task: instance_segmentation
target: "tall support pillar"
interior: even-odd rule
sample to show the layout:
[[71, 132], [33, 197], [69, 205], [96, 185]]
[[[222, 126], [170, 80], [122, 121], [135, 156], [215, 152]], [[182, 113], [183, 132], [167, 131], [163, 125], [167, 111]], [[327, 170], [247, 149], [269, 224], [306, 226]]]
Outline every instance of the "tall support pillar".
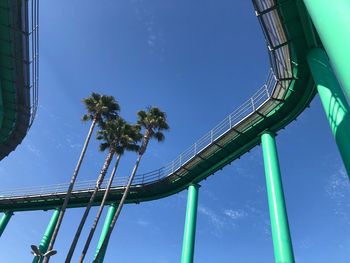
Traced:
[[[333, 72], [328, 58], [326, 52], [322, 49], [314, 49], [309, 52], [307, 59], [323, 106], [334, 136], [349, 178], [350, 178], [350, 108], [343, 93], [338, 81]], [[348, 75], [350, 75], [350, 66], [349, 68]]]
[[325, 48], [333, 66], [336, 74], [347, 98], [350, 102], [350, 63], [349, 65], [350, 57], [350, 36], [349, 32], [350, 18], [350, 0], [338, 0], [334, 1], [324, 0], [303, 0]]
[[295, 263], [294, 258], [292, 245], [285, 203], [278, 158], [274, 134], [268, 131], [263, 133], [261, 137], [266, 179], [267, 191], [271, 225], [275, 259], [275, 263]]
[[[106, 217], [101, 234], [97, 247], [95, 256], [97, 255], [103, 243], [109, 229], [109, 227], [113, 219], [115, 212], [116, 214], [117, 205], [116, 203], [112, 203], [109, 208], [107, 213]], [[98, 263], [102, 263], [104, 260], [105, 255], [107, 247], [108, 246], [106, 246], [102, 254], [100, 255]]]
[[7, 225], [13, 214], [14, 213], [10, 211], [6, 211], [2, 217], [0, 221], [0, 238], [3, 233]]
[[[60, 210], [59, 208], [56, 208], [54, 211], [50, 221], [46, 229], [43, 237], [40, 243], [39, 248], [39, 249], [41, 253], [45, 253], [46, 252], [50, 241], [55, 227], [57, 222]], [[37, 263], [42, 262], [42, 261], [43, 260], [36, 256], [33, 260], [33, 263]]]
[[198, 196], [199, 184], [191, 184], [188, 189], [188, 196], [185, 222], [183, 242], [182, 253], [181, 263], [192, 263], [194, 256], [195, 239], [196, 227], [197, 212], [198, 200]]

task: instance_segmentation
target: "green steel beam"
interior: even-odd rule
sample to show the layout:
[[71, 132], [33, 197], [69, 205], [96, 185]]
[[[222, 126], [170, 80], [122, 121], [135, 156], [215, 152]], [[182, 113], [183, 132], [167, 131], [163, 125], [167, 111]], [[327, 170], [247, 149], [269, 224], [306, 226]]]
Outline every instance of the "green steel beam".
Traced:
[[[56, 208], [54, 211], [50, 221], [47, 227], [43, 237], [40, 243], [39, 248], [40, 252], [44, 254], [47, 250], [50, 240], [54, 230], [55, 226], [57, 222], [60, 210], [59, 208]], [[36, 256], [33, 260], [33, 261], [31, 262], [36, 263], [42, 262], [42, 257], [40, 260], [40, 258]]]
[[188, 188], [188, 196], [185, 222], [183, 242], [182, 252], [181, 263], [192, 263], [194, 256], [195, 239], [196, 227], [197, 212], [198, 200], [198, 196], [199, 184], [191, 184]]
[[1, 130], [3, 122], [4, 114], [3, 95], [2, 97], [3, 92], [1, 82], [0, 80], [0, 130]]
[[[109, 208], [107, 213], [105, 221], [103, 227], [100, 237], [97, 247], [96, 251], [95, 256], [97, 255], [103, 243], [109, 229], [109, 227], [116, 211], [117, 205], [116, 203], [112, 203]], [[100, 255], [98, 263], [102, 263], [104, 260], [105, 255], [108, 244], [107, 245], [105, 249], [101, 255]]]
[[10, 28], [10, 3], [9, 1], [5, 3], [0, 10], [0, 77], [1, 99], [1, 104], [0, 109], [1, 113], [0, 138], [0, 151], [2, 147], [3, 148], [2, 144], [8, 139], [12, 132], [15, 124], [16, 118], [16, 89], [14, 84], [15, 80], [15, 70], [12, 68], [15, 60], [11, 58], [14, 57], [12, 45], [14, 45], [11, 37], [13, 33]]
[[335, 72], [347, 98], [350, 102], [350, 68], [349, 64], [350, 58], [350, 36], [349, 32], [350, 24], [350, 0], [338, 0], [334, 1], [324, 0], [303, 0], [320, 37], [335, 70]]
[[350, 178], [350, 108], [343, 93], [338, 81], [335, 76], [326, 53], [323, 49], [312, 49], [308, 55], [308, 62], [325, 112], [335, 139], [348, 175]]
[[6, 211], [8, 212], [5, 212], [0, 221], [0, 238], [3, 233], [9, 221], [13, 214], [14, 213], [10, 211]]
[[294, 258], [292, 244], [290, 234], [286, 208], [285, 203], [278, 158], [274, 134], [268, 131], [263, 133], [261, 137], [266, 179], [270, 217], [274, 250], [275, 260], [276, 263], [295, 263]]

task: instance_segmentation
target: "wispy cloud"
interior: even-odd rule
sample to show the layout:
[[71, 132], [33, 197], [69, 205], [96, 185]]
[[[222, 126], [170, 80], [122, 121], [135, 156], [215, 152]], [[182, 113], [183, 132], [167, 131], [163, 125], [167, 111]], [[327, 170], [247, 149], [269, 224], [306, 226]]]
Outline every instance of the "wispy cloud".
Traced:
[[208, 218], [210, 223], [218, 230], [222, 229], [224, 227], [225, 223], [224, 218], [223, 220], [222, 216], [215, 212], [211, 209], [202, 205], [201, 204], [198, 208], [198, 212], [204, 215]]
[[5, 171], [7, 170], [2, 167], [0, 167], [0, 177], [2, 178], [4, 178], [2, 177], [7, 178], [8, 173]]
[[213, 209], [206, 206], [200, 205], [198, 208], [198, 213], [206, 217], [210, 225], [209, 229], [210, 233], [217, 237], [221, 237], [224, 230], [232, 230], [236, 228], [239, 220], [244, 221], [243, 219], [248, 216], [248, 212], [243, 209], [229, 209], [231, 208], [223, 209], [219, 210], [221, 211], [216, 211]]
[[296, 245], [299, 249], [308, 250], [313, 246], [313, 244], [309, 238], [303, 238], [305, 239], [297, 240], [295, 243]]
[[39, 157], [41, 154], [40, 150], [34, 145], [29, 143], [27, 143], [26, 146], [25, 146], [27, 150], [36, 156]]
[[143, 0], [134, 0], [130, 2], [132, 2], [134, 6], [137, 19], [143, 24], [147, 34], [146, 43], [149, 49], [152, 54], [157, 54], [163, 61], [164, 49], [164, 41], [165, 43], [163, 31], [161, 27], [157, 26], [156, 19], [156, 14], [155, 9], [145, 5]]
[[138, 219], [136, 222], [136, 224], [142, 227], [148, 227], [150, 224], [151, 223], [142, 219]]
[[329, 197], [334, 201], [335, 205], [333, 209], [336, 214], [341, 218], [346, 221], [346, 223], [350, 225], [350, 213], [349, 215], [350, 205], [349, 201], [350, 195], [350, 188], [349, 179], [343, 166], [341, 166], [335, 173], [330, 176], [328, 182], [326, 186], [326, 192]]
[[247, 218], [248, 218], [253, 221], [252, 222], [252, 227], [257, 228], [266, 240], [271, 240], [272, 236], [271, 235], [271, 228], [269, 216], [267, 210], [261, 209], [261, 205], [262, 205], [260, 200], [256, 200], [248, 203], [244, 205], [244, 210], [247, 214]]
[[216, 194], [206, 188], [202, 188], [204, 189], [201, 189], [201, 194], [203, 194], [211, 200], [214, 201], [218, 201], [219, 199]]
[[67, 144], [69, 148], [74, 149], [78, 149], [82, 148], [82, 144], [78, 143], [74, 143], [72, 139], [70, 137], [66, 137], [66, 144]]
[[224, 214], [228, 217], [233, 220], [236, 220], [241, 219], [247, 217], [247, 215], [248, 215], [246, 211], [239, 209], [240, 210], [227, 209], [225, 211], [224, 209]]

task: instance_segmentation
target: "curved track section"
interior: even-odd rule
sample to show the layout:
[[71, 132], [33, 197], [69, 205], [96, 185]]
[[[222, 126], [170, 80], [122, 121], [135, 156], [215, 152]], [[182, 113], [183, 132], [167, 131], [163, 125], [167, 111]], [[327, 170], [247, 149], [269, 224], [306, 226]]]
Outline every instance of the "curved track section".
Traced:
[[21, 143], [33, 121], [37, 108], [38, 92], [38, 0], [4, 0], [0, 2], [0, 160], [5, 157]]
[[[278, 1], [270, 0], [254, 0], [253, 3], [265, 36], [271, 63], [271, 71], [268, 76], [266, 83], [246, 102], [222, 121], [218, 125], [166, 166], [151, 172], [137, 175], [133, 183], [127, 202], [139, 202], [157, 199], [176, 193], [184, 189], [191, 183], [198, 183], [241, 156], [260, 143], [260, 134], [268, 129], [276, 133], [292, 121], [308, 106], [315, 94], [314, 87], [306, 61], [306, 53], [310, 48], [320, 45], [310, 24], [303, 5], [297, 0]], [[61, 205], [66, 194], [67, 184], [36, 188], [19, 189], [0, 193], [0, 211], [48, 210]], [[88, 181], [77, 184], [69, 203], [70, 207], [84, 206], [89, 199], [94, 187], [94, 182]], [[115, 180], [113, 188], [109, 197], [109, 202], [116, 201], [121, 198], [127, 178], [120, 177]], [[103, 188], [96, 199], [96, 205], [102, 200]]]

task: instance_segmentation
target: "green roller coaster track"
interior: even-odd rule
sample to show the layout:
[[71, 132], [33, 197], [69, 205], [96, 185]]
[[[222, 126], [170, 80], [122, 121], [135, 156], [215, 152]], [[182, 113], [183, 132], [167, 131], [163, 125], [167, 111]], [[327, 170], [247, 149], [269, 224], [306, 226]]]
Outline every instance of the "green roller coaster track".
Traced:
[[0, 3], [0, 160], [5, 157], [21, 143], [33, 121], [37, 106], [38, 72], [38, 61], [37, 57], [38, 49], [37, 42], [38, 38], [37, 21], [38, 15], [36, 6], [38, 1], [32, 1], [33, 5], [29, 6], [28, 1], [15, 0], [11, 1], [3, 0]]
[[[299, 116], [310, 103], [318, 91], [346, 168], [350, 175], [350, 140], [347, 135], [350, 131], [349, 102], [350, 95], [349, 66], [346, 65], [350, 59], [349, 51], [344, 51], [346, 46], [350, 45], [350, 34], [346, 34], [346, 23], [350, 24], [350, 3], [345, 0], [340, 0], [332, 4], [324, 0], [253, 0], [255, 11], [264, 33], [271, 63], [271, 69], [266, 82], [253, 96], [194, 144], [167, 165], [152, 172], [136, 175], [126, 203], [136, 203], [158, 199], [189, 189], [189, 199], [186, 218], [182, 262], [193, 262], [198, 183], [235, 160], [262, 142], [275, 256], [277, 262], [294, 262], [293, 254], [279, 168], [277, 152], [274, 138], [276, 134]], [[6, 212], [0, 224], [1, 234], [12, 214], [17, 211], [46, 210], [57, 209], [62, 205], [68, 184], [37, 187], [0, 192], [0, 211]], [[15, 44], [5, 37], [10, 35], [11, 29], [5, 29], [2, 25], [1, 36], [0, 72], [2, 77], [0, 102], [4, 107], [0, 114], [3, 123], [0, 134], [2, 142], [7, 138], [16, 120], [16, 111], [4, 106], [15, 100], [13, 78], [19, 76], [5, 68], [12, 64], [8, 62], [11, 48]], [[82, 207], [87, 203], [93, 190], [94, 182], [88, 181], [76, 184], [68, 207]], [[120, 177], [115, 181], [107, 202], [112, 204], [104, 228], [99, 245], [100, 245], [115, 209], [114, 203], [121, 199], [127, 178]], [[7, 20], [12, 9], [2, 3], [10, 3], [1, 1], [1, 21]], [[103, 194], [103, 186], [94, 204], [100, 204]], [[333, 12], [334, 16], [326, 19], [327, 12]], [[340, 15], [334, 15], [340, 9]]]

